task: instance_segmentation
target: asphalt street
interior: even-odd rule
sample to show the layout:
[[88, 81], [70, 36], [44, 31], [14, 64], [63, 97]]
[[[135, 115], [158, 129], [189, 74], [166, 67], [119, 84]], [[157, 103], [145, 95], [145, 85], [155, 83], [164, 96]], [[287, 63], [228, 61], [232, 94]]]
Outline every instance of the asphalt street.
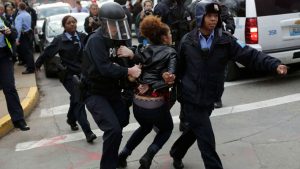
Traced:
[[[223, 98], [224, 107], [214, 111], [211, 118], [217, 143], [217, 149], [225, 169], [300, 169], [300, 163], [299, 159], [300, 153], [300, 88], [300, 71], [295, 71], [284, 78], [273, 76], [261, 76], [249, 77], [233, 82], [229, 82], [225, 84], [226, 89]], [[99, 168], [99, 162], [101, 157], [102, 141], [102, 134], [89, 114], [89, 120], [93, 130], [98, 137], [92, 145], [87, 143], [81, 130], [72, 132], [66, 122], [66, 114], [68, 109], [69, 95], [57, 79], [49, 79], [45, 77], [43, 72], [38, 72], [37, 81], [40, 93], [40, 101], [28, 119], [31, 130], [27, 132], [14, 131], [0, 140], [0, 169], [94, 169]], [[172, 110], [172, 114], [175, 126], [171, 137], [165, 146], [155, 157], [151, 169], [172, 169], [172, 160], [169, 155], [170, 147], [179, 136], [178, 123], [179, 107], [177, 103]], [[183, 160], [186, 169], [204, 169], [200, 153], [198, 147], [194, 144]], [[155, 134], [153, 131], [137, 148], [129, 158], [128, 169], [137, 169], [139, 165], [138, 161], [154, 138]], [[130, 124], [123, 130], [122, 148], [138, 124], [131, 113]]]

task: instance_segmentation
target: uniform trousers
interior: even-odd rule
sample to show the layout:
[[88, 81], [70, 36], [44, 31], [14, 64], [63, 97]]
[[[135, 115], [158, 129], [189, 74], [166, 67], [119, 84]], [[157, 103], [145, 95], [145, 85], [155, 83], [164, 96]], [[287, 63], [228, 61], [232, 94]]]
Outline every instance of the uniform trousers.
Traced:
[[18, 47], [18, 53], [23, 57], [24, 57], [25, 62], [27, 66], [27, 70], [30, 71], [34, 71], [35, 69], [33, 54], [33, 42], [32, 35], [32, 31], [30, 31], [26, 33], [22, 33], [20, 39], [20, 45]]
[[83, 132], [87, 134], [91, 132], [90, 124], [89, 123], [87, 119], [87, 116], [84, 103], [80, 102], [79, 101], [75, 96], [79, 94], [75, 93], [75, 92], [79, 92], [75, 90], [75, 85], [73, 79], [73, 75], [69, 73], [68, 73], [65, 78], [63, 82], [63, 85], [70, 95], [70, 106], [68, 111], [67, 116], [69, 122], [74, 123], [77, 121], [81, 127], [83, 131]]
[[155, 125], [159, 130], [152, 143], [149, 147], [159, 150], [167, 141], [172, 133], [173, 125], [172, 117], [169, 110], [169, 105], [165, 104], [158, 108], [154, 109], [148, 109], [142, 108], [134, 104], [133, 105], [133, 110], [135, 118], [140, 125], [140, 126], [132, 135], [125, 146], [125, 148], [130, 154], [152, 130]]
[[18, 94], [16, 89], [14, 75], [14, 68], [13, 63], [11, 59], [12, 54], [8, 48], [1, 48], [0, 51], [0, 85], [2, 86], [4, 94], [6, 99], [8, 111], [10, 115], [13, 122], [24, 119], [23, 111]]
[[172, 147], [170, 153], [171, 156], [176, 159], [183, 159], [188, 150], [194, 143], [197, 140], [198, 147], [201, 153], [202, 158], [206, 169], [223, 169], [221, 161], [216, 151], [216, 147], [214, 133], [211, 125], [210, 116], [213, 110], [212, 106], [210, 107], [200, 107], [196, 105], [188, 103], [183, 103], [183, 111], [185, 114], [185, 119], [189, 124], [189, 126], [175, 142]]
[[121, 98], [121, 94], [117, 96], [90, 95], [86, 100], [86, 104], [87, 108], [91, 113], [96, 123], [101, 130], [104, 131], [103, 138], [103, 143], [102, 158], [100, 164], [100, 169], [117, 169], [118, 154], [119, 148], [121, 142], [122, 136], [122, 129], [128, 124], [129, 120], [129, 110], [126, 104]]

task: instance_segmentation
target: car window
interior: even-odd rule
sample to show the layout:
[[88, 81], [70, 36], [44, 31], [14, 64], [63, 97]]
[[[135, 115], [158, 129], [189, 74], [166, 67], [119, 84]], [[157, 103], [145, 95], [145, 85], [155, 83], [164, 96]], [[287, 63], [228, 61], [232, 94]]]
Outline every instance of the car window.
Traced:
[[220, 0], [221, 4], [227, 6], [229, 10], [234, 17], [244, 17], [246, 16], [245, 7], [245, 0]]
[[255, 0], [256, 4], [257, 15], [260, 16], [276, 15], [283, 14], [300, 12], [300, 1], [298, 0]]
[[38, 15], [38, 19], [43, 19], [50, 16], [58, 14], [70, 13], [70, 8], [66, 6], [64, 7], [56, 7], [44, 8], [40, 9], [37, 11]]

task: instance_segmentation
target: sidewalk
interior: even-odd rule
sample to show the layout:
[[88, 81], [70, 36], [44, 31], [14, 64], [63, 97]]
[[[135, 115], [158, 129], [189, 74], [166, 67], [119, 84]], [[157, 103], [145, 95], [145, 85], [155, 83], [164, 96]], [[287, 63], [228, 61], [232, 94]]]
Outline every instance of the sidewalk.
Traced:
[[[15, 65], [14, 70], [16, 86], [24, 112], [25, 117], [26, 117], [30, 114], [37, 102], [39, 97], [39, 95], [36, 83], [36, 78], [35, 74], [23, 75], [20, 73], [26, 69], [22, 66]], [[0, 138], [7, 134], [10, 131], [14, 128], [12, 124], [11, 119], [8, 113], [5, 97], [2, 90], [0, 92]]]

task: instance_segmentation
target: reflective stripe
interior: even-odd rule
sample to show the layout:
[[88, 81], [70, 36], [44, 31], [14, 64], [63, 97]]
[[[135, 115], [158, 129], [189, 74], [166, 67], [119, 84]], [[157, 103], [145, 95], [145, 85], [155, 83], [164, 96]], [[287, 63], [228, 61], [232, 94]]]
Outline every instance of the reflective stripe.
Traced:
[[[5, 41], [7, 45], [11, 52], [13, 52], [11, 43], [9, 42], [8, 38], [5, 37]], [[3, 23], [5, 27], [8, 27], [4, 24], [6, 23], [3, 21], [1, 17], [0, 18], [0, 19]]]

